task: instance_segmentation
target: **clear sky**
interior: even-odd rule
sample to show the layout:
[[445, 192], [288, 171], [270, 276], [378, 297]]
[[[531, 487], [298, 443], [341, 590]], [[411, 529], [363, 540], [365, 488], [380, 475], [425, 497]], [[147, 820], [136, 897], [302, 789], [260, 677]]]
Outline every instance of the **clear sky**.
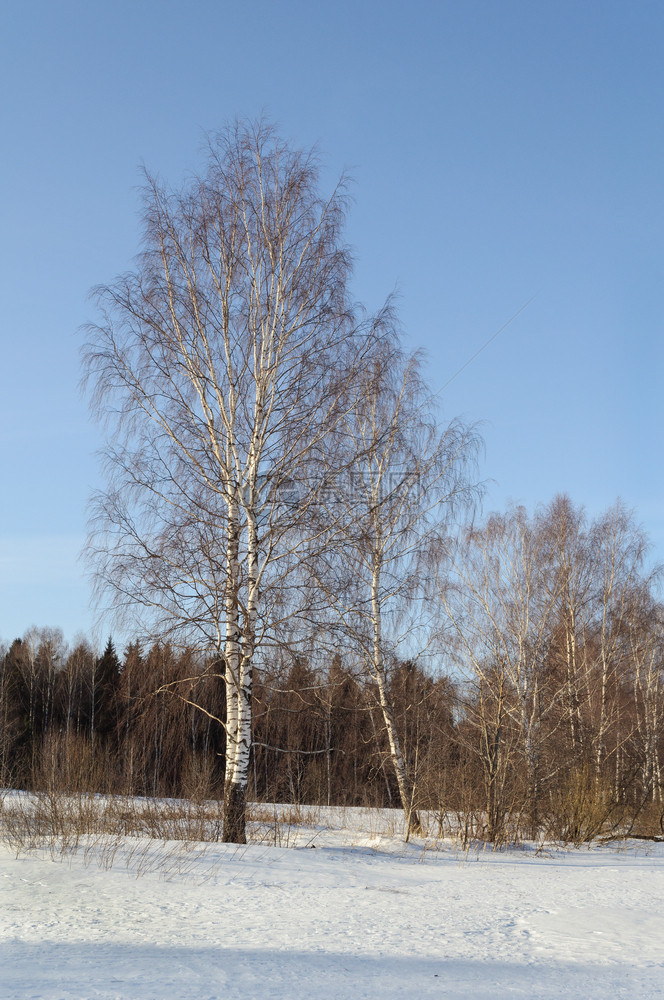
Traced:
[[103, 441], [78, 392], [80, 325], [94, 316], [86, 292], [129, 267], [138, 247], [137, 194], [140, 162], [173, 182], [200, 165], [201, 134], [235, 116], [265, 113], [298, 145], [318, 144], [326, 164], [324, 183], [329, 187], [344, 168], [353, 175], [355, 201], [347, 232], [357, 254], [354, 294], [374, 309], [395, 289], [409, 344], [425, 349], [430, 383], [437, 390], [527, 301], [531, 303], [441, 394], [442, 416], [484, 421], [486, 452], [481, 475], [492, 480], [484, 508], [499, 508], [511, 497], [532, 507], [563, 490], [596, 514], [620, 496], [635, 509], [664, 559], [664, 473], [662, 464], [664, 320], [664, 3], [608, 0], [442, 0], [409, 4], [385, 0], [337, 0], [333, 3], [205, 0], [5, 1], [0, 7], [0, 260], [2, 352], [0, 370], [0, 637], [10, 640], [32, 624], [61, 626], [69, 638], [92, 624], [88, 587], [78, 557], [85, 533], [87, 497], [101, 481], [94, 453]]

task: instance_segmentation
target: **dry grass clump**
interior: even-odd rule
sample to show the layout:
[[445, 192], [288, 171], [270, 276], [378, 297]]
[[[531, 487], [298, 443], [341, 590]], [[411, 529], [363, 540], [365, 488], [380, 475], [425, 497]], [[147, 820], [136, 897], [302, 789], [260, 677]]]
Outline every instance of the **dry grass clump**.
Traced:
[[107, 796], [90, 793], [67, 794], [48, 791], [6, 793], [0, 802], [0, 840], [18, 853], [27, 850], [46, 847], [64, 853], [74, 850], [82, 843], [103, 838], [147, 838], [151, 840], [207, 843], [220, 841], [222, 828], [222, 805], [215, 801], [199, 802], [188, 800], [161, 800], [133, 797]]
[[[248, 837], [251, 842], [280, 847], [302, 846], [303, 841], [311, 845], [321, 826], [320, 807], [303, 807], [298, 804], [250, 803], [248, 807]], [[315, 831], [313, 836], [307, 831]]]

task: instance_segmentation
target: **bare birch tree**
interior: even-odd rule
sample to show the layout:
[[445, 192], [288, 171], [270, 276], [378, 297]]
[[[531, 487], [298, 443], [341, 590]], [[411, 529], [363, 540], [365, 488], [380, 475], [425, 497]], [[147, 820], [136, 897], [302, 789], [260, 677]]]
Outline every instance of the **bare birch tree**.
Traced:
[[582, 507], [574, 504], [564, 493], [555, 497], [542, 514], [544, 536], [543, 559], [549, 565], [548, 586], [552, 595], [558, 595], [555, 612], [557, 640], [551, 655], [565, 680], [562, 703], [565, 722], [568, 727], [571, 752], [571, 763], [578, 768], [583, 762], [588, 740], [583, 717], [583, 707], [588, 696], [589, 675], [584, 640], [587, 630], [586, 624], [592, 614], [598, 554], [590, 539], [586, 515]]
[[344, 633], [361, 656], [364, 667], [375, 684], [408, 834], [420, 832], [413, 780], [401, 745], [389, 688], [389, 662], [403, 651], [409, 656], [418, 651], [417, 629], [427, 626], [424, 598], [427, 592], [425, 558], [435, 536], [445, 529], [456, 510], [468, 504], [476, 493], [469, 477], [479, 441], [473, 429], [454, 421], [442, 433], [435, 422], [431, 398], [422, 379], [418, 357], [406, 357], [397, 343], [389, 307], [375, 326], [376, 342], [354, 405], [339, 428], [347, 459], [340, 464], [344, 470], [344, 481], [333, 485], [327, 510], [331, 527], [329, 544], [321, 577]]
[[[305, 529], [318, 481], [311, 473], [343, 408], [363, 344], [349, 309], [346, 288], [350, 265], [342, 234], [345, 215], [343, 184], [326, 200], [319, 195], [316, 156], [290, 148], [268, 126], [238, 123], [210, 139], [206, 173], [175, 192], [146, 176], [143, 248], [135, 271], [96, 291], [104, 320], [90, 329], [84, 360], [95, 411], [110, 424], [111, 441], [105, 457], [109, 488], [95, 498], [90, 546], [99, 596], [109, 596], [117, 612], [140, 616], [148, 632], [176, 641], [179, 637], [216, 651], [225, 682], [226, 763], [224, 840], [245, 841], [245, 802], [252, 734], [251, 709], [252, 677], [259, 649], [274, 638], [284, 620], [302, 610], [294, 575], [310, 537]], [[297, 499], [288, 489], [297, 483]]]
[[541, 523], [529, 520], [524, 509], [517, 506], [505, 515], [492, 514], [484, 526], [466, 534], [449, 551], [451, 565], [447, 567], [439, 589], [441, 601], [456, 640], [452, 646], [455, 661], [466, 683], [466, 713], [480, 737], [477, 743], [485, 779], [488, 836], [492, 840], [502, 832], [502, 804], [498, 801], [497, 786], [507, 751], [523, 760], [531, 830], [537, 830], [541, 777], [541, 758], [545, 735], [552, 732], [544, 726], [563, 692], [547, 678], [546, 663], [558, 592], [551, 584]]
[[642, 785], [645, 798], [662, 803], [664, 790], [660, 750], [664, 697], [664, 609], [647, 594], [639, 611], [632, 614], [629, 624], [629, 653], [633, 678], [633, 690], [637, 736], [642, 764]]
[[627, 639], [631, 618], [637, 612], [643, 590], [648, 588], [643, 571], [647, 548], [647, 540], [635, 521], [633, 514], [617, 501], [594, 525], [591, 537], [593, 548], [597, 554], [597, 573], [593, 629], [589, 629], [585, 644], [589, 666], [595, 684], [596, 720], [593, 744], [595, 775], [598, 782], [608, 753], [607, 742], [609, 733], [614, 724], [618, 701], [616, 694], [622, 678], [629, 668], [629, 644]]

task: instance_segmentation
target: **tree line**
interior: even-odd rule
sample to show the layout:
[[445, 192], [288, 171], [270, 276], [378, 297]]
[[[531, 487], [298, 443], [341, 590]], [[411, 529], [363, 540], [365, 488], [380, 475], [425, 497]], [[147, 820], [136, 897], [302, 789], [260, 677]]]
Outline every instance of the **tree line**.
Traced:
[[[143, 653], [138, 643], [130, 643], [120, 658], [110, 638], [101, 656], [83, 639], [69, 649], [59, 629], [34, 628], [2, 650], [0, 658], [0, 716], [3, 725], [0, 746], [0, 783], [5, 787], [184, 797], [214, 797], [223, 794], [225, 766], [225, 690], [219, 664], [190, 650], [157, 644]], [[337, 656], [324, 668], [316, 668], [292, 656], [271, 671], [262, 671], [254, 687], [252, 759], [250, 770], [250, 797], [259, 801], [351, 805], [397, 805], [399, 796], [375, 691]], [[390, 676], [390, 693], [407, 758], [427, 743], [431, 746], [436, 726], [445, 715], [451, 721], [450, 692], [447, 680], [433, 681], [412, 663], [401, 663]], [[446, 705], [439, 717], [433, 710]]]
[[[412, 660], [389, 658], [382, 679], [367, 669], [364, 655], [349, 642], [333, 656], [327, 651], [336, 631], [308, 658], [283, 648], [257, 670], [252, 693], [252, 738], [247, 797], [257, 801], [402, 807], [399, 775], [394, 766], [394, 737], [400, 749], [414, 813], [431, 809], [443, 830], [453, 827], [494, 842], [545, 834], [578, 841], [612, 829], [658, 831], [663, 808], [662, 756], [664, 752], [664, 618], [653, 573], [648, 569], [646, 540], [634, 517], [619, 503], [592, 521], [568, 497], [560, 496], [531, 515], [518, 507], [462, 530], [429, 568], [436, 592], [430, 609], [437, 623], [426, 654]], [[0, 781], [6, 785], [166, 796], [221, 796], [224, 792], [227, 714], [223, 665], [213, 656], [158, 643], [145, 650], [132, 642], [119, 658], [111, 640], [100, 657], [83, 641], [69, 650], [58, 630], [41, 629], [13, 642], [0, 659]], [[382, 705], [388, 701], [394, 734], [389, 731]]]

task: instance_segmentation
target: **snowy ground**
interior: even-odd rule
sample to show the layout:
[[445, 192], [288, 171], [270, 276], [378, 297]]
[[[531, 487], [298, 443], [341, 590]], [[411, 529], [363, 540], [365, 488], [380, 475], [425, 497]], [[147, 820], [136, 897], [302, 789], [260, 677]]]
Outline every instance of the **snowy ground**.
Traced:
[[463, 852], [451, 842], [434, 849], [418, 843], [405, 846], [377, 814], [349, 811], [325, 814], [325, 822], [280, 837], [295, 847], [274, 847], [266, 842], [239, 849], [221, 845], [183, 849], [127, 838], [101, 868], [93, 859], [94, 850], [53, 862], [49, 851], [33, 851], [18, 857], [0, 847], [0, 997], [4, 1000], [274, 1000], [334, 1000], [369, 998], [577, 998], [581, 1000], [664, 997], [664, 844], [547, 852], [543, 857], [528, 849], [501, 852]]

